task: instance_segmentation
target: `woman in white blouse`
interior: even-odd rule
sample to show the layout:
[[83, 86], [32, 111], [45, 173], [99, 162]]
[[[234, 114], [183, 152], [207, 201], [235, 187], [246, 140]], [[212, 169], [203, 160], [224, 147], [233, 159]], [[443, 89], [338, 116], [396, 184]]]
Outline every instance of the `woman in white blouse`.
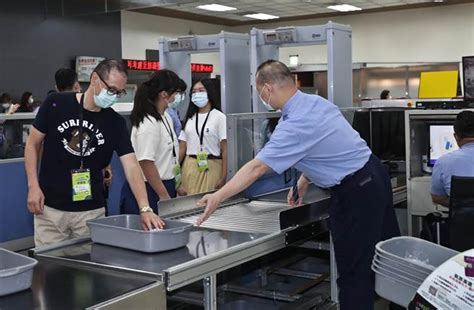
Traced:
[[204, 79], [195, 83], [192, 88], [191, 100], [184, 123], [184, 128], [179, 136], [180, 144], [180, 162], [184, 160], [182, 172], [182, 185], [187, 194], [194, 194], [219, 189], [225, 184], [227, 176], [227, 152], [226, 129], [226, 116], [220, 110], [220, 100], [218, 88], [211, 79]]
[[[149, 80], [141, 85], [137, 90], [134, 100], [134, 106], [130, 117], [132, 126], [131, 140], [144, 177], [150, 206], [154, 212], [158, 214], [157, 205], [158, 200], [165, 200], [176, 197], [177, 189], [180, 185], [181, 175], [178, 157], [179, 153], [179, 143], [173, 126], [173, 122], [166, 110], [175, 100], [180, 100], [180, 78], [173, 72], [169, 70], [159, 70], [152, 75]], [[121, 195], [121, 213], [129, 214], [138, 213], [138, 206], [129, 185], [125, 182]]]

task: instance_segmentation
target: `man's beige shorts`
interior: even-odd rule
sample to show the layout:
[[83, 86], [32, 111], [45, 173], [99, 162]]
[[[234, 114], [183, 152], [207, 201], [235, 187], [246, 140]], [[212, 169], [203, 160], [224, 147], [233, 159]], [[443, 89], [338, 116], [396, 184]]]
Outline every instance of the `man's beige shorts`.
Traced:
[[89, 220], [104, 217], [105, 213], [105, 208], [102, 208], [89, 211], [79, 212], [68, 212], [59, 210], [46, 206], [44, 206], [43, 214], [34, 216], [35, 242], [36, 247], [48, 245], [64, 241], [70, 239], [81, 237], [89, 235], [89, 229], [86, 223]]

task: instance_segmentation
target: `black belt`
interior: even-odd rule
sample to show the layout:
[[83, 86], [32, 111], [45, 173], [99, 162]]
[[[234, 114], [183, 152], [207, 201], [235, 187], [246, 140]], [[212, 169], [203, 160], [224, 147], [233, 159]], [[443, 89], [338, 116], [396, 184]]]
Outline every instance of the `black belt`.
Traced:
[[[216, 156], [209, 154], [208, 157], [208, 159], [212, 160], [215, 159], [222, 159], [222, 157], [220, 156]], [[192, 158], [195, 158], [196, 160], [197, 156], [197, 155], [186, 155]]]
[[363, 174], [371, 162], [373, 159], [374, 161], [374, 157], [375, 156], [371, 155], [367, 163], [360, 169], [355, 172], [345, 176], [339, 184], [332, 187], [329, 189], [332, 190], [337, 189], [343, 187], [349, 183], [357, 179], [358, 176]]

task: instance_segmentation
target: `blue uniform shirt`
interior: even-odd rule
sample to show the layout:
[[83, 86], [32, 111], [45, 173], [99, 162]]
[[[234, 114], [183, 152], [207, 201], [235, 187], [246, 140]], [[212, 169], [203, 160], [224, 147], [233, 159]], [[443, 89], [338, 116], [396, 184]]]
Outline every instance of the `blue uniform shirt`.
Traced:
[[171, 108], [169, 108], [165, 111], [167, 111], [173, 122], [173, 126], [175, 130], [176, 135], [178, 138], [180, 134], [182, 129], [181, 120], [180, 122], [179, 116], [176, 110]]
[[474, 177], [474, 143], [469, 143], [464, 145], [459, 149], [449, 153], [439, 158], [439, 159], [433, 168], [431, 192], [433, 195], [444, 196], [449, 196], [451, 188], [451, 176], [459, 176]]
[[257, 154], [256, 158], [262, 161], [279, 174], [294, 166], [319, 187], [328, 188], [339, 184], [344, 177], [362, 168], [368, 161], [371, 155], [371, 151], [365, 142], [346, 120], [336, 106], [320, 96], [306, 94], [298, 91], [283, 107], [281, 120], [264, 148]]

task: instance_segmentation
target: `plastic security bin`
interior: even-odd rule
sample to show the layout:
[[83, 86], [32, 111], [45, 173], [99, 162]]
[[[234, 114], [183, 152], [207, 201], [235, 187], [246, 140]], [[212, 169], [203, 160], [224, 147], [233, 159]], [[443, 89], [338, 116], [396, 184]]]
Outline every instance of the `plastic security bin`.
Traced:
[[426, 279], [428, 275], [424, 276], [420, 276], [414, 273], [406, 271], [402, 269], [393, 266], [393, 265], [382, 262], [375, 257], [374, 256], [373, 264], [378, 267], [380, 268], [396, 274], [402, 276], [415, 282], [419, 282], [420, 284]]
[[372, 266], [372, 270], [376, 273], [380, 274], [386, 277], [397, 281], [403, 284], [418, 288], [422, 283], [422, 281], [416, 281], [412, 279], [406, 277], [388, 270], [381, 267], [375, 262], [373, 262]]
[[185, 246], [189, 241], [189, 234], [192, 229], [192, 224], [184, 223], [176, 221], [164, 220], [166, 226], [163, 230], [147, 231], [143, 230], [139, 215], [117, 215], [88, 221], [87, 223], [90, 229], [92, 241], [98, 243], [139, 251], [149, 253], [166, 251], [176, 249]]
[[417, 288], [386, 276], [375, 271], [375, 290], [378, 295], [403, 307], [407, 308], [410, 302], [415, 295], [417, 290]]
[[0, 248], [0, 296], [3, 296], [31, 288], [34, 267], [38, 262], [37, 260]]
[[380, 256], [389, 258], [415, 269], [425, 271], [430, 273], [447, 260], [459, 253], [459, 252], [450, 249], [418, 238], [410, 237], [396, 237], [394, 238], [380, 242], [376, 246], [376, 253]]
[[378, 255], [379, 254], [375, 254], [374, 257], [374, 261], [377, 261], [390, 266], [399, 270], [403, 272], [408, 273], [416, 277], [421, 278], [426, 278], [433, 271], [429, 270], [423, 270], [419, 268], [415, 268], [411, 267], [406, 264], [396, 260]]

